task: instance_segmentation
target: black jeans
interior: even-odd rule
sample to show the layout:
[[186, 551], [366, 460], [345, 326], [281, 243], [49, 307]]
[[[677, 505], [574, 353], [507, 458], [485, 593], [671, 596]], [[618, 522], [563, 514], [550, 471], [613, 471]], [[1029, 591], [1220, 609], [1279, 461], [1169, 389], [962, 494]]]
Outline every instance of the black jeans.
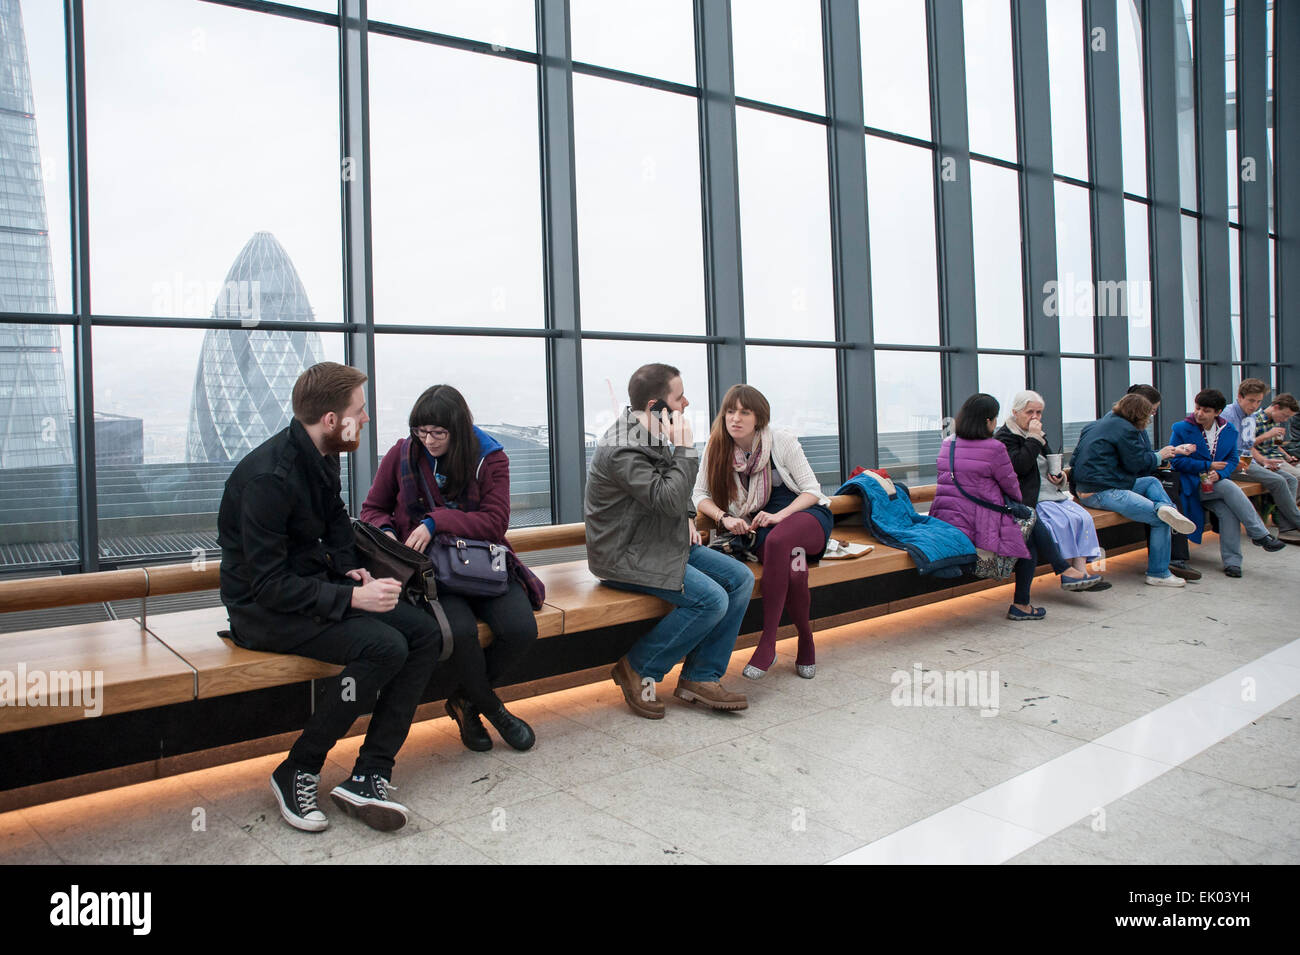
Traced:
[[436, 619], [427, 612], [402, 601], [392, 610], [383, 614], [349, 610], [345, 618], [290, 651], [294, 654], [345, 666], [332, 690], [318, 697], [316, 709], [288, 756], [289, 763], [318, 775], [328, 752], [362, 714], [373, 713], [353, 774], [377, 773], [390, 779], [396, 755], [407, 737], [413, 716], [440, 655], [442, 638]]
[[1040, 557], [1048, 562], [1058, 576], [1071, 566], [1062, 556], [1050, 532], [1040, 520], [1036, 520], [1033, 526], [1030, 538], [1025, 542], [1031, 556], [1017, 560], [1015, 567], [1015, 590], [1012, 602], [1019, 604], [1030, 604], [1030, 589]]
[[[493, 689], [502, 685], [537, 637], [536, 619], [523, 585], [512, 578], [507, 592], [500, 597], [478, 598], [447, 594], [440, 595], [440, 600], [453, 630], [454, 650], [450, 663], [458, 683], [455, 693], [462, 695], [484, 713], [501, 704]], [[479, 645], [477, 623], [481, 618], [493, 633], [493, 641], [486, 649]]]

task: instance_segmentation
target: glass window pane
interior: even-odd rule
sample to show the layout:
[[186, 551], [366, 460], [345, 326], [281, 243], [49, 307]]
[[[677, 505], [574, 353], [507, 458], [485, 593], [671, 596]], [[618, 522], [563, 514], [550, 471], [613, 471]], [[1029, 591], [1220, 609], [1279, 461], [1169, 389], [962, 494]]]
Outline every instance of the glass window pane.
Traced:
[[428, 0], [368, 0], [367, 9], [369, 19], [410, 26], [450, 35], [488, 42], [499, 46], [532, 51], [536, 48], [533, 0], [439, 0], [435, 3]]
[[1142, 25], [1135, 0], [1117, 0], [1118, 52], [1124, 190], [1140, 196], [1148, 196], [1145, 133], [1145, 112], [1143, 86], [1143, 63], [1141, 47]]
[[0, 312], [70, 312], [70, 237], [66, 89], [62, 5], [7, 2], [0, 6], [0, 33], [5, 43], [5, 81], [0, 88], [0, 216]]
[[1056, 173], [1084, 180], [1088, 179], [1087, 139], [1084, 58], [1084, 36], [1081, 0], [1047, 0], [1047, 24], [1053, 164]]
[[582, 342], [584, 416], [589, 458], [595, 443], [629, 404], [627, 385], [632, 373], [643, 364], [659, 362], [674, 366], [680, 371], [688, 407], [687, 412], [698, 448], [705, 444], [711, 424], [707, 354], [705, 345], [670, 342], [589, 340]]
[[971, 170], [977, 333], [978, 346], [990, 348], [1023, 348], [1025, 344], [1024, 291], [1020, 234], [1018, 172], [973, 160]]
[[592, 329], [689, 334], [704, 334], [705, 318], [697, 101], [693, 98], [581, 75], [574, 78], [575, 148], [582, 327]]
[[1274, 142], [1275, 109], [1274, 82], [1274, 45], [1275, 39], [1274, 16], [1274, 8], [1271, 3], [1266, 10], [1266, 64], [1265, 71], [1266, 93], [1266, 127], [1267, 147], [1265, 159], [1268, 168], [1262, 172], [1266, 183], [1268, 211], [1268, 228], [1271, 232], [1276, 228], [1274, 220], [1274, 169], [1276, 156]]
[[163, 0], [93, 0], [85, 4], [88, 139], [93, 145], [88, 169], [94, 308], [97, 313], [208, 317], [232, 256], [256, 233], [272, 234], [287, 251], [318, 321], [342, 320], [342, 290], [339, 131], [339, 42], [336, 28], [206, 3]]
[[745, 331], [751, 337], [833, 340], [835, 334], [826, 135], [822, 126], [741, 107], [736, 114]]
[[735, 90], [738, 96], [824, 115], [826, 111], [822, 58], [821, 10], [819, 0], [745, 0], [731, 4]]
[[1148, 208], [1145, 204], [1125, 199], [1126, 279], [1124, 300], [1127, 306], [1130, 355], [1146, 356], [1152, 354], [1151, 299]]
[[824, 490], [829, 494], [840, 486], [839, 423], [835, 350], [828, 348], [787, 348], [751, 346], [746, 349], [746, 382], [759, 389], [769, 401], [772, 415], [771, 426], [792, 430], [799, 439], [805, 453]]
[[1189, 358], [1201, 358], [1201, 310], [1199, 270], [1198, 224], [1196, 219], [1190, 216], [1182, 216], [1182, 254], [1185, 354]]
[[1237, 142], [1237, 105], [1236, 100], [1237, 48], [1235, 0], [1230, 0], [1225, 6], [1225, 73], [1227, 137], [1226, 142], [1226, 161], [1228, 204], [1228, 218], [1230, 222], [1239, 222], [1238, 212], [1240, 163]]
[[[879, 466], [889, 470], [892, 477], [911, 483], [931, 481], [935, 478], [938, 452], [945, 425], [943, 406], [939, 353], [877, 351], [875, 357], [877, 427], [879, 435]], [[855, 466], [870, 462], [850, 462]]]
[[933, 154], [931, 150], [868, 136], [866, 143], [871, 280], [874, 338], [880, 343], [938, 345], [938, 287], [934, 208]]
[[1097, 419], [1095, 368], [1095, 362], [1090, 359], [1061, 359], [1062, 387], [1063, 450], [1067, 454], [1074, 449], [1083, 427]]
[[379, 323], [503, 327], [540, 327], [544, 322], [536, 67], [528, 64], [379, 35], [370, 38], [370, 130], [372, 234], [375, 321]]
[[1270, 356], [1270, 362], [1277, 362], [1277, 322], [1275, 296], [1276, 284], [1276, 237], [1270, 237], [1269, 244], [1269, 312]]
[[572, 51], [575, 60], [696, 86], [696, 71], [694, 41], [694, 14], [692, 0], [570, 0]]
[[[1130, 384], [1154, 384], [1154, 367], [1151, 361], [1129, 361], [1129, 378]], [[1118, 396], [1111, 400], [1117, 400]]]
[[1060, 347], [1063, 352], [1092, 353], [1094, 349], [1093, 297], [1089, 194], [1085, 188], [1057, 182], [1055, 188], [1056, 231], [1058, 268], [1058, 283], [1055, 296], [1049, 294], [1044, 304], [1051, 314], [1053, 308], [1060, 321]]
[[1027, 388], [1026, 359], [1020, 356], [978, 355], [978, 379], [980, 391], [991, 395], [999, 401], [999, 423], [1003, 423], [1010, 413], [1014, 396]]
[[426, 335], [379, 335], [375, 337], [376, 375], [376, 409], [372, 414], [381, 458], [400, 439], [409, 435], [409, 411], [423, 391], [434, 384], [450, 384], [462, 393], [476, 425], [501, 442], [510, 460], [511, 527], [550, 524], [550, 462], [545, 344], [543, 339]]
[[265, 331], [260, 329], [170, 330], [107, 327], [94, 330], [96, 432], [111, 427], [115, 433], [112, 459], [96, 454], [100, 556], [106, 561], [168, 556], [189, 556], [193, 548], [216, 549], [216, 519], [226, 477], [243, 456], [290, 423], [292, 386], [303, 370], [321, 360], [343, 361], [343, 335], [314, 332]]
[[1186, 364], [1185, 369], [1185, 382], [1187, 401], [1190, 410], [1194, 398], [1204, 386], [1202, 382], [1202, 366], [1198, 364]]
[[1012, 41], [1009, 0], [965, 0], [962, 4], [970, 150], [974, 152], [1014, 161], [1017, 157]]
[[859, 12], [865, 119], [866, 125], [931, 140], [927, 29], [925, 5], [914, 0], [860, 0]]
[[[49, 565], [79, 561], [78, 524], [79, 516], [75, 440], [77, 422], [73, 386], [73, 330], [67, 326], [0, 324], [0, 492], [0, 573], [35, 569]], [[113, 453], [108, 434], [96, 446], [100, 456]]]
[[1175, 82], [1180, 168], [1180, 201], [1183, 208], [1198, 210], [1197, 195], [1196, 117], [1193, 0], [1173, 0], [1174, 16], [1173, 20], [1174, 36]]
[[1229, 276], [1230, 298], [1229, 306], [1231, 338], [1231, 361], [1239, 361], [1243, 359], [1242, 344], [1243, 343], [1240, 280], [1240, 229], [1229, 227]]

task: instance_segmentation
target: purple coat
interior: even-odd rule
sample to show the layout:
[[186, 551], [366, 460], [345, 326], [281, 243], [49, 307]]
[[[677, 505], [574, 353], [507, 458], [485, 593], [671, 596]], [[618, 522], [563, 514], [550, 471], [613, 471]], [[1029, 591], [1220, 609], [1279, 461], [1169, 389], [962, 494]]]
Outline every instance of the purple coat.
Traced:
[[935, 498], [928, 514], [958, 528], [978, 547], [1000, 555], [1029, 558], [1029, 552], [1018, 524], [1011, 516], [979, 505], [968, 499], [955, 487], [949, 461], [949, 448], [952, 441], [956, 441], [956, 471], [962, 487], [970, 496], [999, 505], [1008, 497], [1021, 501], [1020, 485], [1005, 445], [996, 439], [970, 440], [951, 437], [944, 440], [937, 462], [938, 479]]

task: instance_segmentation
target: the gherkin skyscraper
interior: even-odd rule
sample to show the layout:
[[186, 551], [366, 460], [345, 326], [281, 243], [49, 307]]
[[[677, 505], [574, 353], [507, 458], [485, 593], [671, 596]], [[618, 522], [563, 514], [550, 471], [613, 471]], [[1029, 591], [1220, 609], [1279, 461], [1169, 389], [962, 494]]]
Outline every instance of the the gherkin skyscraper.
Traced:
[[214, 317], [239, 319], [244, 328], [208, 330], [204, 339], [195, 378], [187, 441], [187, 457], [190, 462], [233, 462], [288, 425], [291, 415], [291, 392], [297, 377], [308, 367], [323, 359], [319, 332], [268, 331], [257, 327], [261, 322], [314, 321], [314, 316], [301, 281], [285, 250], [270, 232], [257, 232], [242, 249], [230, 269], [213, 310]]
[[[18, 0], [0, 0], [0, 312], [51, 313], [57, 308], [43, 182], [24, 27]], [[65, 373], [58, 327], [0, 323], [0, 469], [71, 464], [72, 455]]]

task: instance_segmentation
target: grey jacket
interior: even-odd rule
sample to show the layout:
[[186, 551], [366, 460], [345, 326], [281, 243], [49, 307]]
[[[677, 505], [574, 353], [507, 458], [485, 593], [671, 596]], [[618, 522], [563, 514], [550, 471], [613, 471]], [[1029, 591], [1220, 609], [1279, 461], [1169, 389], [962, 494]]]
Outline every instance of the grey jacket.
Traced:
[[584, 516], [589, 569], [597, 578], [677, 591], [681, 591], [690, 550], [688, 519], [694, 516], [691, 496], [700, 461], [696, 449], [655, 443], [628, 407], [601, 437], [591, 463], [586, 486]]

